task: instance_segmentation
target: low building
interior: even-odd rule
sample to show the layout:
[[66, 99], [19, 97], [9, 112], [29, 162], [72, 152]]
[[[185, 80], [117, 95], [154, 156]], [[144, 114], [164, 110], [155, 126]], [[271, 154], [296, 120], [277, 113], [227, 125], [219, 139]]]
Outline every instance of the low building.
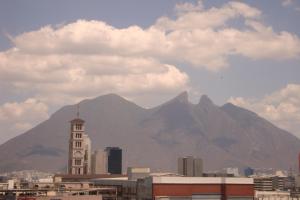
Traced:
[[255, 177], [254, 180], [254, 189], [257, 191], [273, 191], [273, 182], [272, 177]]
[[255, 191], [255, 199], [258, 200], [289, 200], [298, 200], [298, 198], [295, 198], [291, 197], [290, 192], [286, 191]]
[[218, 177], [172, 177], [162, 176], [158, 177], [152, 176], [153, 177], [148, 177], [142, 180], [138, 180], [137, 189], [137, 200], [148, 200], [153, 199], [157, 200], [168, 199], [178, 199], [185, 200], [195, 199], [199, 200], [204, 199], [221, 200], [231, 200], [235, 199], [252, 200], [254, 197], [254, 183], [252, 178], [240, 178]]
[[150, 175], [150, 168], [134, 167], [128, 167], [127, 170], [127, 175], [129, 180], [136, 180], [142, 178], [144, 178]]

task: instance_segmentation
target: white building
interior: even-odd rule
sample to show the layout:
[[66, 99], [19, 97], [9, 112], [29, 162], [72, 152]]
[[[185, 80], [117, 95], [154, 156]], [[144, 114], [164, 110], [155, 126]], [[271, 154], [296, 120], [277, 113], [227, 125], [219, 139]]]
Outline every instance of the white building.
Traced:
[[108, 173], [107, 166], [107, 152], [104, 151], [104, 150], [98, 149], [100, 150], [96, 150], [92, 155], [92, 161], [91, 170], [92, 174], [106, 174]]

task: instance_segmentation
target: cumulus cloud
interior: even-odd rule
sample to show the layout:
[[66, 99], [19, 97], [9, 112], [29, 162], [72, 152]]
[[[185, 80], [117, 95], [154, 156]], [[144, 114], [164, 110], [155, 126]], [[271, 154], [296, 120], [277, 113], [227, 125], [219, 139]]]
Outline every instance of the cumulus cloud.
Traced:
[[[84, 98], [91, 97], [106, 93], [114, 92], [133, 100], [144, 93], [160, 96], [162, 94], [174, 94], [180, 91], [190, 89], [188, 74], [182, 71], [183, 67], [178, 65], [187, 65], [212, 71], [219, 71], [229, 66], [228, 60], [230, 56], [243, 56], [253, 59], [287, 59], [299, 57], [300, 51], [300, 41], [297, 36], [285, 31], [276, 32], [270, 27], [263, 24], [261, 18], [262, 12], [258, 9], [241, 2], [229, 2], [220, 7], [205, 8], [200, 0], [195, 4], [188, 3], [176, 4], [176, 18], [161, 17], [152, 25], [146, 28], [135, 26], [130, 26], [126, 28], [117, 28], [102, 21], [90, 20], [92, 21], [82, 20], [58, 26], [48, 25], [35, 30], [10, 37], [14, 47], [5, 51], [0, 52], [0, 83], [7, 86], [12, 93], [26, 91], [28, 98], [33, 98], [45, 103], [48, 107], [59, 106], [76, 102]], [[13, 122], [21, 128], [30, 127], [26, 122]], [[240, 21], [243, 27], [232, 26], [234, 20]]]
[[22, 102], [8, 102], [0, 106], [0, 123], [2, 135], [1, 133], [0, 137], [0, 141], [5, 141], [10, 138], [18, 134], [27, 130], [35, 125], [39, 122], [48, 118], [48, 106], [44, 103], [32, 98], [30, 98]]
[[[47, 25], [39, 30], [22, 34], [12, 38], [16, 49], [22, 53], [38, 55], [58, 54], [93, 55], [116, 55], [124, 57], [141, 57], [154, 59], [162, 63], [175, 65], [179, 62], [184, 62], [198, 68], [203, 68], [213, 71], [217, 71], [228, 66], [228, 58], [233, 55], [241, 55], [253, 59], [286, 59], [299, 57], [300, 53], [300, 41], [298, 36], [285, 31], [279, 32], [275, 32], [271, 27], [264, 25], [261, 21], [261, 11], [242, 2], [230, 2], [218, 8], [214, 7], [205, 9], [200, 0], [196, 5], [189, 3], [185, 3], [176, 5], [178, 16], [174, 19], [167, 17], [161, 17], [151, 26], [147, 28], [142, 28], [138, 26], [131, 26], [127, 28], [119, 29], [100, 21], [89, 21], [81, 20], [56, 28]], [[243, 28], [230, 25], [232, 20], [240, 20], [244, 26]], [[265, 51], [256, 51], [263, 48]]]
[[288, 84], [285, 88], [268, 95], [261, 99], [247, 99], [240, 97], [231, 97], [228, 101], [236, 105], [247, 108], [259, 114], [263, 117], [269, 120], [278, 126], [284, 129], [289, 131], [295, 135], [300, 138], [300, 85], [296, 84]]

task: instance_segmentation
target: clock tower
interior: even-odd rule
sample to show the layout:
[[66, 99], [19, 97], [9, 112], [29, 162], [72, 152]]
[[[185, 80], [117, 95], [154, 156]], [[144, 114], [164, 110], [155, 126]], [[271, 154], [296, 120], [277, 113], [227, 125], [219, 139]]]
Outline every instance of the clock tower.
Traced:
[[85, 121], [79, 118], [79, 113], [77, 113], [77, 118], [76, 118], [71, 121], [70, 122], [71, 126], [69, 142], [69, 149], [68, 170], [68, 174], [82, 175], [89, 174], [90, 172], [91, 147], [90, 140], [87, 134], [85, 134]]

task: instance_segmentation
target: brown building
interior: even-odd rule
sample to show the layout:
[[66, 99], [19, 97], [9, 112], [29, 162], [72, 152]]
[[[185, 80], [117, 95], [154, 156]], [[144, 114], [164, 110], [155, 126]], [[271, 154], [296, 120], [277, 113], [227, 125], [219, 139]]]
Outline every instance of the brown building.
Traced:
[[208, 199], [215, 200], [252, 200], [254, 197], [254, 186], [252, 178], [240, 178], [218, 177], [167, 177], [163, 176], [161, 177], [149, 177], [139, 181], [137, 188], [138, 193], [137, 195], [137, 199], [146, 200], [171, 200], [175, 199], [186, 200], [191, 200], [195, 199], [200, 200]]

